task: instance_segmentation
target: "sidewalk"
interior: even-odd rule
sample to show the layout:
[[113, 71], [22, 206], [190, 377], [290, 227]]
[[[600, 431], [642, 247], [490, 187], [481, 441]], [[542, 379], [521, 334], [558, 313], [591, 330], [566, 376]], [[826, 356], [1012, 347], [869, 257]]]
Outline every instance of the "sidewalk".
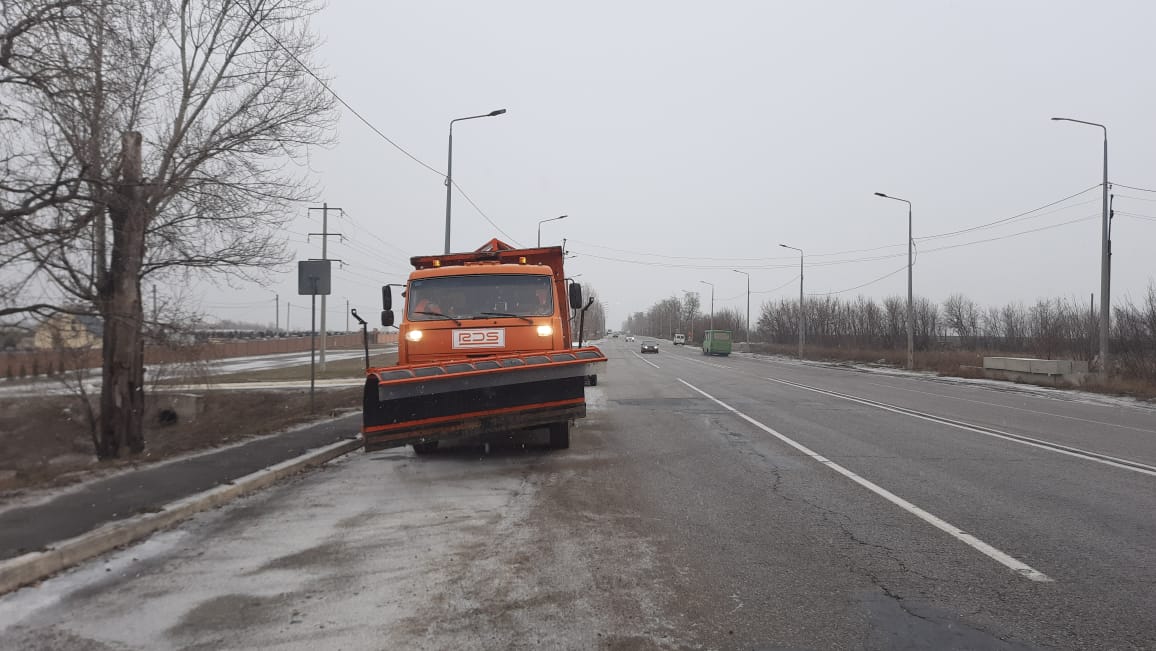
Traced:
[[337, 419], [253, 440], [242, 444], [125, 472], [90, 482], [41, 504], [0, 511], [0, 561], [52, 547], [56, 543], [88, 532], [108, 523], [159, 510], [167, 504], [231, 482], [246, 475], [294, 458], [310, 450], [355, 437], [359, 431], [361, 414], [355, 413]]

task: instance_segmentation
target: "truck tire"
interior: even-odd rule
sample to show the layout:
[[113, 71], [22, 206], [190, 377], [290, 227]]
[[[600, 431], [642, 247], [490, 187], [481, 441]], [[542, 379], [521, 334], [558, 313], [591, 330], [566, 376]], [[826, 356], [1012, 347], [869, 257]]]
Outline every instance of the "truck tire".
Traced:
[[427, 455], [432, 453], [438, 449], [439, 441], [433, 441], [429, 442], [411, 444], [415, 453], [420, 456], [423, 455]]
[[595, 373], [595, 375], [590, 375], [588, 376], [588, 380], [589, 386], [597, 386], [598, 381], [598, 377]]
[[568, 449], [570, 445], [570, 422], [569, 420], [558, 423], [554, 423], [549, 426], [549, 446], [553, 449]]

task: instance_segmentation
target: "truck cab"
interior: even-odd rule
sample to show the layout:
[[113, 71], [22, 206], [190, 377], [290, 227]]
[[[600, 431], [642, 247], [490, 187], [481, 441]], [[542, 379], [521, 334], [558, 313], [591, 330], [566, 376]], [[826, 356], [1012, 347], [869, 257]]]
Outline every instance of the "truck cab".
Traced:
[[414, 270], [407, 284], [404, 309], [399, 327], [399, 336], [405, 343], [399, 347], [399, 364], [488, 357], [516, 352], [548, 351], [566, 348], [563, 337], [564, 312], [555, 291], [552, 268], [543, 265], [500, 264], [494, 263]]

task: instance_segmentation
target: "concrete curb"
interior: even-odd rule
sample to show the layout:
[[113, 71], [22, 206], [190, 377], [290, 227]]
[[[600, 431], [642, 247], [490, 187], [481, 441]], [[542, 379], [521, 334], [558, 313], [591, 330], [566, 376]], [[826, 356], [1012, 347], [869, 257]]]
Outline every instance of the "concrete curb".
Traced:
[[308, 468], [318, 466], [363, 446], [363, 440], [359, 437], [312, 450], [300, 456], [252, 473], [229, 483], [165, 505], [160, 511], [106, 524], [89, 532], [61, 542], [46, 551], [29, 553], [18, 557], [0, 561], [0, 596], [41, 580], [62, 570], [124, 545], [130, 544], [205, 510], [221, 505], [241, 496], [264, 488], [288, 476]]

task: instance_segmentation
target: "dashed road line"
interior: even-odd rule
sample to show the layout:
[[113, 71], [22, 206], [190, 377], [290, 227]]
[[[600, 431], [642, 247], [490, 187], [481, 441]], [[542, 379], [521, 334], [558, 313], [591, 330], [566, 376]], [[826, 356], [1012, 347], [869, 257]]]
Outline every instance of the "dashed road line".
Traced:
[[657, 369], [662, 368], [659, 366], [651, 362], [638, 353], [631, 351], [632, 356], [633, 355], [645, 363]]
[[741, 412], [693, 385], [679, 378], [681, 383], [744, 420], [847, 478], [953, 537], [1008, 568], [1017, 574], [1032, 581], [1043, 582], [1051, 582], [1052, 578], [957, 527], [815, 452], [781, 433]]
[[1151, 476], [1156, 476], [1156, 467], [1130, 460], [1008, 432], [915, 410], [794, 382], [773, 378], [763, 378], [769, 381], [834, 397], [883, 410], [976, 433], [1107, 465]]

